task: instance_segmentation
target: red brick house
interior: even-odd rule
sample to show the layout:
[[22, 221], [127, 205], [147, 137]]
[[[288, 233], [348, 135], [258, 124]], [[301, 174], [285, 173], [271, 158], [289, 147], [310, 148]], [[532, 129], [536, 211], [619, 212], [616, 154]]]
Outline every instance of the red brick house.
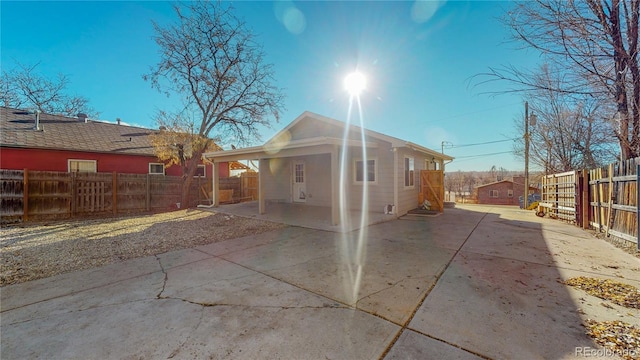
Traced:
[[[519, 206], [519, 197], [524, 195], [524, 176], [514, 176], [512, 180], [504, 180], [478, 186], [475, 189], [478, 204], [505, 205], [512, 205]], [[529, 194], [533, 194], [539, 192], [536, 187], [529, 186]]]
[[[172, 166], [165, 169], [162, 162], [156, 158], [149, 136], [156, 130], [91, 120], [81, 114], [76, 118], [33, 112], [0, 106], [0, 168], [4, 169], [70, 172], [109, 172], [181, 176], [180, 166]], [[212, 177], [211, 165], [203, 163], [198, 170], [199, 176]], [[230, 163], [220, 163], [219, 168], [220, 177], [228, 177], [231, 169]]]

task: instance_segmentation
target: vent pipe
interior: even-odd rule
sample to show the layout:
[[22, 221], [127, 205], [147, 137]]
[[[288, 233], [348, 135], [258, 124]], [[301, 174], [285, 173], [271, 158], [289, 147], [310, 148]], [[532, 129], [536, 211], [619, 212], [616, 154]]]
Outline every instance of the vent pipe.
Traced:
[[35, 130], [38, 131], [40, 130], [40, 114], [41, 112], [38, 108], [35, 112]]
[[121, 119], [120, 118], [116, 118], [117, 125], [121, 125]]

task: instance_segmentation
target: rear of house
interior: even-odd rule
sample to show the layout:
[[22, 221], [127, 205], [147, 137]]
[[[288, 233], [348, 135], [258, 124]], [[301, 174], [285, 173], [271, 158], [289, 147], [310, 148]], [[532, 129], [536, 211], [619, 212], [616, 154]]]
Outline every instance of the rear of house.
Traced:
[[266, 211], [263, 204], [270, 202], [298, 203], [313, 206], [332, 207], [334, 225], [337, 221], [337, 207], [378, 212], [390, 211], [397, 217], [419, 206], [420, 170], [443, 170], [445, 161], [451, 157], [412, 143], [309, 112], [305, 112], [262, 146], [204, 154], [206, 160], [215, 162], [245, 160], [257, 160], [259, 164], [260, 212]]

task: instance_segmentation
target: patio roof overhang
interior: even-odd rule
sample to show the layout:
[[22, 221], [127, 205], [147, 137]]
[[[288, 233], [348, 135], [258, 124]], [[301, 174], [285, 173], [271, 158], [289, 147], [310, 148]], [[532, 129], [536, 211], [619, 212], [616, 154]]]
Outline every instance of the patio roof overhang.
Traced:
[[[362, 147], [364, 142], [357, 140], [347, 140], [346, 143], [343, 139], [326, 137], [317, 137], [306, 139], [298, 140], [287, 142], [269, 142], [264, 145], [230, 150], [209, 152], [202, 155], [206, 160], [213, 162], [226, 162], [244, 160], [252, 160], [276, 158], [332, 153], [336, 148], [345, 145], [352, 147]], [[379, 143], [373, 142], [365, 142], [364, 145], [368, 148], [377, 148]]]

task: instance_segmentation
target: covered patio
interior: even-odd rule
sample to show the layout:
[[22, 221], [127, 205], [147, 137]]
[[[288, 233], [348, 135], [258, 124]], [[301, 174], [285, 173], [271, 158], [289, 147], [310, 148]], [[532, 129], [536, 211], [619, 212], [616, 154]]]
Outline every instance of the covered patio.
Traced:
[[[262, 214], [259, 214], [258, 209], [259, 205], [259, 201], [252, 201], [233, 204], [220, 205], [214, 208], [208, 207], [202, 207], [199, 209], [213, 212], [258, 219], [281, 223], [288, 225], [320, 230], [336, 232], [348, 232], [360, 229], [361, 225], [362, 212], [358, 210], [347, 210], [346, 216], [347, 220], [344, 224], [332, 225], [332, 211], [331, 207], [318, 206], [312, 206], [301, 204], [276, 202], [266, 201], [265, 206], [269, 210]], [[366, 226], [392, 220], [396, 218], [393, 214], [385, 214], [381, 212], [368, 212], [365, 221]]]
[[[248, 216], [308, 227], [348, 231], [367, 225], [402, 216], [420, 203], [421, 179], [418, 175], [424, 170], [437, 171], [441, 177], [445, 162], [454, 158], [413, 143], [306, 111], [263, 145], [237, 149], [214, 151], [203, 154], [203, 159], [212, 164], [237, 161], [251, 161], [258, 175], [257, 201], [249, 205], [243, 204], [235, 206], [240, 213]], [[219, 175], [213, 165], [211, 207], [230, 208], [220, 202]], [[363, 211], [366, 216], [361, 220]]]

